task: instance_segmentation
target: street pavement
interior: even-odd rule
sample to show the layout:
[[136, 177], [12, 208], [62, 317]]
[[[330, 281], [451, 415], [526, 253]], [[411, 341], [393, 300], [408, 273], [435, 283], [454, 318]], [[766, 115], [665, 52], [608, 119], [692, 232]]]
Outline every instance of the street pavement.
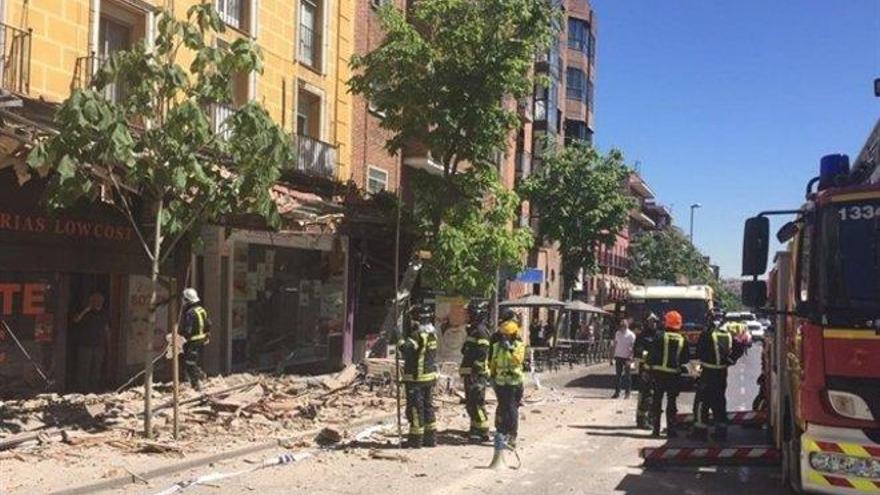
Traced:
[[[319, 453], [299, 464], [270, 468], [203, 486], [188, 487], [184, 492], [196, 494], [283, 493], [362, 494], [367, 493], [420, 495], [470, 493], [517, 495], [549, 490], [553, 493], [583, 494], [718, 495], [733, 494], [766, 495], [783, 493], [776, 467], [675, 467], [643, 469], [638, 454], [639, 447], [664, 445], [665, 440], [649, 438], [647, 431], [634, 429], [636, 393], [630, 400], [610, 399], [613, 389], [613, 368], [604, 365], [543, 374], [543, 389], [522, 411], [520, 455], [522, 459], [522, 469], [485, 469], [492, 455], [492, 447], [462, 444], [457, 431], [467, 427], [463, 414], [447, 421], [438, 448], [408, 451], [381, 444]], [[728, 392], [729, 410], [749, 410], [757, 389], [755, 382], [760, 367], [760, 345], [756, 345], [731, 372]], [[251, 466], [240, 459], [158, 480], [152, 480], [150, 486], [130, 487], [115, 493], [155, 494], [181, 481], [216, 471], [227, 472]], [[732, 441], [753, 443], [761, 438], [760, 430], [732, 431]], [[685, 391], [679, 401], [681, 413], [690, 411], [694, 393]]]

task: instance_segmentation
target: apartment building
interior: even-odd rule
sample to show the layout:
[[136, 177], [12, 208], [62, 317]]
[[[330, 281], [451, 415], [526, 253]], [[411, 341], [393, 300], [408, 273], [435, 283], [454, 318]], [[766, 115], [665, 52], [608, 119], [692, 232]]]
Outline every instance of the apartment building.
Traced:
[[[143, 350], [151, 338], [159, 350], [176, 315], [177, 294], [187, 281], [199, 289], [214, 322], [214, 336], [205, 356], [211, 373], [288, 364], [340, 362], [351, 359], [351, 329], [347, 296], [348, 238], [334, 227], [343, 210], [331, 198], [336, 184], [352, 176], [352, 97], [348, 92], [349, 60], [354, 49], [354, 0], [211, 0], [228, 29], [213, 41], [221, 45], [245, 37], [255, 40], [264, 55], [265, 72], [233, 75], [233, 104], [210, 109], [213, 122], [218, 127], [237, 105], [256, 100], [265, 106], [271, 117], [296, 139], [296, 160], [287, 166], [276, 191], [280, 210], [287, 221], [280, 233], [228, 227], [206, 227], [201, 251], [180, 253], [164, 281], [159, 323], [152, 329], [146, 323], [149, 288], [145, 258], [126, 220], [109, 204], [91, 204], [51, 217], [39, 202], [45, 184], [38, 180], [23, 181], [22, 166], [34, 139], [52, 131], [52, 114], [73, 89], [87, 86], [102, 61], [115, 52], [152, 39], [161, 8], [181, 19], [197, 0], [0, 0], [0, 156], [0, 293], [4, 320], [14, 327], [29, 352], [55, 378], [59, 391], [77, 388], [72, 378], [78, 338], [72, 315], [80, 311], [92, 291], [106, 296], [111, 329], [103, 372], [105, 386], [114, 385], [144, 364]], [[7, 353], [0, 345], [0, 360], [13, 378], [3, 385], [23, 388], [36, 383], [31, 367], [16, 353]], [[115, 98], [124, 88], [108, 88], [108, 98]]]

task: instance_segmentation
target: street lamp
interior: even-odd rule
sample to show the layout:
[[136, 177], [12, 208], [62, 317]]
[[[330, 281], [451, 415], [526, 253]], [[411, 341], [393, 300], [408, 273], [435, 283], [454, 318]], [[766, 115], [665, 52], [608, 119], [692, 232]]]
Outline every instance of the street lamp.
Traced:
[[695, 203], [690, 205], [690, 240], [693, 245], [694, 239], [694, 235], [693, 231], [694, 225], [694, 213], [695, 209], [703, 207], [700, 203]]

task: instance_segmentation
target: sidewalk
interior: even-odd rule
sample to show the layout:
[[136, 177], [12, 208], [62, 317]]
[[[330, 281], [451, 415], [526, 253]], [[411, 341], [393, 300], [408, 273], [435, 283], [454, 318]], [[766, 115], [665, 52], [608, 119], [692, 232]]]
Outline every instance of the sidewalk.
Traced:
[[[382, 420], [393, 424], [396, 418], [393, 386], [374, 385], [371, 393], [368, 383], [360, 382], [338, 391], [324, 383], [327, 377], [305, 379], [313, 382], [297, 405], [276, 392], [268, 395], [276, 402], [268, 401], [245, 387], [239, 396], [233, 395], [183, 410], [182, 441], [174, 442], [169, 437], [169, 424], [162, 422], [160, 439], [149, 441], [139, 438], [139, 429], [128, 429], [89, 433], [78, 431], [64, 438], [0, 452], [0, 493], [5, 495], [55, 492], [70, 495], [116, 489], [189, 470], [203, 470], [208, 466], [247, 456], [261, 459], [273, 451], [298, 451], [314, 447], [318, 436], [330, 435], [330, 443], [346, 438]], [[442, 384], [437, 399], [441, 424], [452, 424], [465, 416], [459, 394], [446, 395]], [[557, 372], [546, 372], [539, 375], [539, 380], [547, 390], [564, 385], [568, 381], [589, 372], [590, 368], [577, 364], [572, 370], [565, 366]], [[230, 420], [209, 422], [197, 411], [217, 404], [239, 404]], [[271, 403], [282, 404], [289, 422], [279, 425], [262, 418]], [[531, 385], [525, 401], [534, 405], [544, 396]], [[306, 406], [317, 401], [325, 402], [310, 421], [302, 416], [314, 413]], [[226, 377], [225, 384], [245, 382], [252, 376]], [[300, 384], [304, 379], [299, 377], [278, 378]]]

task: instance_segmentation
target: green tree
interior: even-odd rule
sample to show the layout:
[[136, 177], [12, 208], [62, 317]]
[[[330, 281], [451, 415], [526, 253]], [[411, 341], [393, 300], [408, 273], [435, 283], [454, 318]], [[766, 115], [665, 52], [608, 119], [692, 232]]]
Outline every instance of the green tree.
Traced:
[[[176, 20], [171, 12], [160, 12], [154, 46], [142, 44], [111, 56], [97, 72], [91, 88], [74, 91], [56, 113], [58, 134], [39, 145], [30, 155], [29, 164], [42, 173], [51, 173], [47, 204], [51, 209], [67, 208], [84, 199], [94, 199], [101, 185], [111, 191], [113, 204], [123, 212], [135, 230], [151, 266], [152, 285], [150, 327], [155, 328], [157, 292], [160, 271], [183, 240], [198, 233], [203, 224], [223, 221], [229, 214], [254, 213], [275, 224], [278, 215], [270, 191], [280, 174], [280, 168], [294, 159], [289, 138], [260, 105], [252, 102], [240, 107], [216, 129], [207, 113], [216, 105], [232, 103], [230, 75], [262, 70], [262, 56], [250, 39], [239, 39], [227, 46], [213, 44], [213, 35], [226, 29], [210, 1], [189, 8], [186, 20]], [[145, 434], [151, 437], [152, 339], [148, 338], [145, 360]], [[117, 99], [107, 99], [105, 88], [111, 85], [122, 88]], [[177, 61], [183, 52], [193, 56], [187, 68]]]
[[595, 272], [597, 266], [596, 253], [599, 246], [612, 247], [616, 241], [616, 236], [626, 225], [629, 212], [636, 204], [626, 192], [625, 183], [630, 173], [621, 153], [615, 150], [603, 155], [593, 148], [579, 144], [572, 144], [560, 149], [545, 147], [542, 166], [523, 183], [521, 190], [540, 219], [538, 237], [541, 241], [558, 243], [562, 257], [562, 273], [564, 282], [569, 289], [581, 270], [587, 275]]
[[379, 10], [385, 39], [373, 52], [353, 59], [352, 66], [356, 74], [351, 80], [351, 92], [365, 96], [383, 116], [381, 126], [394, 134], [385, 145], [390, 154], [402, 153], [411, 145], [423, 147], [430, 158], [442, 168], [442, 177], [417, 179], [414, 190], [418, 246], [434, 253], [425, 270], [430, 286], [453, 294], [486, 295], [495, 284], [495, 268], [518, 263], [530, 243], [527, 231], [510, 227], [518, 201], [516, 195], [503, 190], [491, 158], [504, 151], [509, 137], [520, 123], [512, 101], [532, 94], [534, 81], [530, 75], [536, 53], [546, 49], [555, 31], [557, 13], [548, 0], [418, 0], [402, 13], [391, 4]]
[[669, 284], [675, 284], [685, 280], [691, 284], [705, 284], [713, 287], [716, 298], [725, 309], [736, 309], [740, 307], [737, 297], [725, 288], [716, 277], [703, 255], [679, 229], [670, 228], [662, 230], [642, 232], [630, 245], [629, 251], [631, 262], [629, 277], [634, 283], [641, 284], [654, 280]]

